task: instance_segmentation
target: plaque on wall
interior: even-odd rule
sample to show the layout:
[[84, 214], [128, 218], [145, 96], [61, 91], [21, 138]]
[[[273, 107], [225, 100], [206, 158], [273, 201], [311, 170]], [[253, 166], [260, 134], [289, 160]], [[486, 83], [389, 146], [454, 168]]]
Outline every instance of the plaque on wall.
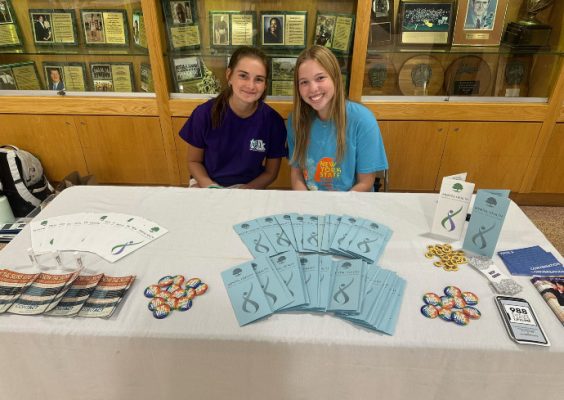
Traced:
[[151, 69], [150, 65], [145, 63], [140, 63], [140, 90], [144, 92], [154, 92], [154, 83]]
[[132, 14], [132, 23], [133, 41], [135, 45], [144, 49], [148, 48], [146, 33], [143, 14], [141, 10], [135, 10]]
[[16, 63], [14, 64], [0, 65], [0, 90], [41, 90], [41, 85], [39, 80], [35, 62], [30, 61], [28, 62]]
[[314, 43], [312, 44], [324, 46], [338, 53], [348, 54], [351, 49], [354, 30], [354, 23], [355, 19], [354, 15], [350, 14], [324, 13], [317, 13]]
[[366, 63], [363, 87], [363, 95], [394, 95], [399, 94], [397, 87], [397, 82], [398, 76], [395, 68], [388, 55], [372, 55], [367, 58]]
[[0, 0], [0, 48], [5, 47], [14, 47], [23, 45], [15, 12], [9, 0]]
[[459, 58], [452, 62], [447, 69], [445, 78], [446, 82], [445, 86], [447, 95], [452, 96], [487, 96], [491, 95], [492, 87], [492, 76], [490, 68], [487, 62], [479, 56], [471, 55], [467, 55]]
[[503, 29], [503, 25], [508, 4], [508, 0], [459, 0], [456, 21], [453, 38], [453, 45], [478, 46], [496, 46], [500, 44], [501, 37]]
[[47, 61], [43, 63], [43, 69], [45, 80], [47, 90], [62, 91], [87, 91], [86, 78], [86, 69], [84, 63], [73, 63], [51, 62]]
[[276, 96], [293, 96], [294, 90], [294, 72], [297, 59], [296, 57], [273, 57], [271, 60], [271, 95]]
[[454, 20], [454, 0], [431, 0], [427, 1], [413, 0], [401, 0], [398, 16], [399, 20], [398, 24], [400, 32], [399, 39], [401, 44], [408, 45], [448, 45], [451, 41], [451, 36]]
[[90, 63], [90, 72], [92, 80], [92, 87], [95, 92], [134, 92], [133, 67], [132, 63], [116, 62], [109, 62], [107, 63]]
[[128, 29], [127, 14], [125, 10], [111, 10], [89, 9], [80, 10], [84, 40], [87, 46], [98, 46], [102, 47], [109, 46], [125, 47], [129, 46], [128, 37]]
[[175, 1], [169, 0], [164, 0], [161, 2], [166, 22], [169, 48], [173, 50], [198, 49], [201, 45], [200, 32], [197, 16], [196, 0]]
[[528, 94], [530, 72], [533, 60], [533, 55], [507, 55], [500, 58], [497, 75], [495, 95], [502, 97], [526, 97]]
[[374, 49], [384, 45], [392, 44], [393, 40], [392, 36], [393, 32], [393, 12], [394, 14], [393, 0], [372, 0], [370, 23], [368, 45], [368, 49]]
[[444, 77], [444, 70], [440, 63], [435, 57], [427, 55], [417, 55], [406, 60], [400, 69], [398, 77], [398, 85], [400, 90], [403, 95], [418, 96], [436, 95], [440, 94], [443, 85]]
[[260, 16], [260, 29], [261, 43], [263, 47], [277, 48], [284, 47], [282, 48], [302, 49], [306, 47], [306, 43], [307, 31], [306, 27], [307, 19], [307, 12], [303, 11], [263, 11]]
[[172, 58], [171, 63], [177, 93], [199, 93], [197, 85], [201, 80], [204, 76], [204, 67], [203, 60], [197, 56], [184, 56], [182, 57]]
[[252, 12], [218, 11], [209, 11], [210, 35], [210, 42], [212, 47], [221, 48], [246, 45], [247, 46], [253, 46], [256, 42], [256, 14]]
[[69, 45], [78, 45], [76, 30], [76, 19], [74, 10], [54, 9], [30, 9], [29, 12], [34, 42], [38, 46]]

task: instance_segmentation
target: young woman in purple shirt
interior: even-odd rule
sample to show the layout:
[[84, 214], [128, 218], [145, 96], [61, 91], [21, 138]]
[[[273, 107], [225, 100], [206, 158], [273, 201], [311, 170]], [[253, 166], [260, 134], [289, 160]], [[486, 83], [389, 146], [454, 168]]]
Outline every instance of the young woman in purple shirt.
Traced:
[[178, 134], [188, 143], [188, 167], [192, 177], [191, 187], [233, 187], [253, 189], [264, 189], [277, 178], [282, 156], [287, 157], [286, 140], [286, 130], [284, 121], [279, 114], [263, 102], [266, 95], [267, 81], [269, 73], [268, 61], [264, 53], [256, 48], [244, 46], [237, 49], [231, 57], [226, 73], [228, 86], [215, 98], [197, 107]]

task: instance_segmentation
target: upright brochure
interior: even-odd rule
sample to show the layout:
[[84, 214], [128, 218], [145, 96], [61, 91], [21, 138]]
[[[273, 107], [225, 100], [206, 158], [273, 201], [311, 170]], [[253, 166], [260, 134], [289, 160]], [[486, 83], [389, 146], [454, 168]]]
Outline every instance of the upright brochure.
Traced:
[[503, 196], [499, 196], [497, 193], [483, 190], [478, 190], [475, 200], [472, 212], [472, 216], [463, 243], [463, 249], [490, 258], [493, 256], [510, 202], [510, 198]]
[[331, 290], [332, 278], [334, 274], [334, 269], [337, 262], [332, 260], [332, 257], [329, 255], [321, 255], [319, 258], [318, 288], [318, 298], [317, 303], [319, 309], [325, 311], [329, 305], [329, 301], [331, 294]]
[[535, 287], [552, 310], [560, 322], [560, 323], [564, 325], [564, 276], [534, 277], [531, 280]]
[[270, 242], [267, 236], [261, 228], [257, 220], [250, 220], [240, 224], [234, 225], [234, 229], [253, 256], [255, 258], [265, 255], [271, 256], [276, 254], [277, 252], [273, 245]]
[[7, 311], [9, 313], [24, 315], [36, 315], [41, 314], [48, 310], [50, 305], [61, 298], [56, 296], [62, 291], [68, 289], [74, 280], [78, 277], [79, 271], [76, 272], [67, 274], [53, 274], [41, 273], [27, 289], [22, 294]]
[[331, 296], [329, 302], [328, 311], [344, 312], [349, 313], [357, 313], [361, 305], [362, 274], [363, 264], [362, 260], [356, 259], [338, 261], [336, 266], [332, 282]]
[[288, 250], [292, 248], [292, 243], [286, 235], [284, 231], [273, 216], [266, 216], [268, 217], [258, 218], [257, 221], [262, 230], [267, 237], [269, 241], [272, 245], [277, 253], [281, 253]]
[[279, 273], [272, 265], [266, 257], [261, 257], [252, 261], [240, 265], [250, 264], [254, 271], [259, 281], [261, 288], [267, 299], [271, 310], [274, 312], [291, 303], [294, 299], [290, 292], [284, 283]]
[[341, 217], [340, 222], [335, 233], [330, 246], [330, 250], [333, 254], [346, 256], [350, 256], [348, 253], [341, 250], [340, 247], [342, 244], [343, 246], [347, 243], [346, 239], [348, 234], [352, 227], [356, 222], [356, 218], [349, 216], [345, 215]]
[[304, 305], [309, 303], [305, 286], [302, 269], [296, 251], [291, 250], [269, 258], [271, 262], [282, 278], [284, 283], [295, 300], [293, 302], [282, 308], [284, 310]]
[[317, 252], [319, 247], [318, 221], [318, 216], [309, 214], [303, 214], [302, 237], [302, 241], [303, 249], [308, 252]]
[[267, 297], [261, 289], [260, 283], [250, 263], [246, 263], [241, 265], [233, 267], [221, 273], [222, 279], [239, 325], [243, 326], [272, 314]]
[[64, 295], [55, 307], [51, 311], [47, 311], [45, 315], [58, 316], [76, 316], [79, 312], [94, 290], [103, 276], [103, 274], [98, 274], [96, 275], [81, 275], [75, 280], [69, 290]]
[[297, 214], [280, 214], [278, 215], [274, 215], [274, 217], [286, 235], [286, 236], [291, 242], [294, 250], [298, 251], [298, 246], [296, 241], [296, 237], [293, 229], [292, 220], [291, 221], [292, 215], [297, 218]]
[[370, 263], [377, 263], [391, 237], [393, 231], [386, 226], [369, 220], [363, 220], [363, 223], [357, 228], [357, 232], [353, 240], [350, 241], [347, 251], [357, 257], [359, 257]]
[[34, 274], [25, 274], [5, 269], [0, 271], [0, 313], [6, 312], [38, 277], [40, 273]]
[[533, 246], [531, 247], [511, 250], [499, 251], [498, 254], [503, 261], [509, 271], [513, 275], [520, 275], [531, 276], [535, 275], [546, 276], [551, 276], [564, 275], [564, 268], [560, 262], [556, 259], [552, 253], [546, 251], [539, 246]]
[[103, 276], [94, 290], [77, 315], [80, 317], [103, 318], [108, 318], [112, 315], [130, 287], [135, 279], [135, 276], [113, 277], [107, 276]]
[[295, 235], [296, 241], [297, 246], [296, 251], [303, 252], [305, 251], [303, 247], [303, 216], [302, 216], [298, 214], [290, 214], [293, 230]]
[[300, 309], [305, 310], [315, 311], [320, 309], [318, 301], [319, 279], [319, 254], [305, 254], [300, 256], [300, 265], [302, 269], [307, 296], [309, 304], [300, 307]]
[[462, 234], [467, 212], [472, 196], [474, 188], [474, 183], [464, 182], [465, 174], [461, 175], [444, 177], [442, 181], [438, 202], [436, 207], [432, 226], [431, 233], [450, 239], [459, 240]]

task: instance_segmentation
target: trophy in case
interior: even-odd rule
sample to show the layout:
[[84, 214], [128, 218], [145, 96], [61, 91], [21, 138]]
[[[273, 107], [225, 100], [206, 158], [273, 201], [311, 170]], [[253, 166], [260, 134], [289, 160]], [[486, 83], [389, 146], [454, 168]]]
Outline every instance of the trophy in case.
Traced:
[[539, 49], [548, 47], [549, 40], [552, 28], [550, 26], [539, 21], [536, 17], [538, 13], [552, 4], [554, 0], [527, 0], [526, 7], [527, 11], [527, 15], [522, 18], [518, 21], [509, 23], [503, 37], [502, 42], [516, 48], [529, 49]]

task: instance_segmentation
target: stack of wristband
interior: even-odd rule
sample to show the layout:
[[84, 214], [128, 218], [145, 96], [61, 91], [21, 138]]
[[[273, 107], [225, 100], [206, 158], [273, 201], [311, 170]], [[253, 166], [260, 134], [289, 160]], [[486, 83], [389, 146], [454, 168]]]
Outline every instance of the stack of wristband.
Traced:
[[205, 293], [209, 286], [198, 278], [192, 278], [187, 280], [180, 274], [175, 276], [165, 276], [160, 279], [157, 284], [148, 286], [144, 291], [144, 296], [151, 299], [148, 305], [149, 310], [152, 311], [154, 317], [158, 319], [164, 319], [175, 310], [180, 311], [187, 311], [192, 308], [194, 298]]
[[444, 296], [440, 296], [432, 292], [427, 293], [423, 295], [423, 301], [425, 305], [421, 307], [421, 313], [426, 317], [432, 319], [438, 317], [443, 320], [449, 322], [454, 322], [455, 324], [463, 326], [468, 325], [471, 319], [479, 319], [481, 315], [480, 311], [475, 307], [478, 303], [478, 298], [473, 292], [462, 292], [457, 286], [448, 286], [444, 288]]

